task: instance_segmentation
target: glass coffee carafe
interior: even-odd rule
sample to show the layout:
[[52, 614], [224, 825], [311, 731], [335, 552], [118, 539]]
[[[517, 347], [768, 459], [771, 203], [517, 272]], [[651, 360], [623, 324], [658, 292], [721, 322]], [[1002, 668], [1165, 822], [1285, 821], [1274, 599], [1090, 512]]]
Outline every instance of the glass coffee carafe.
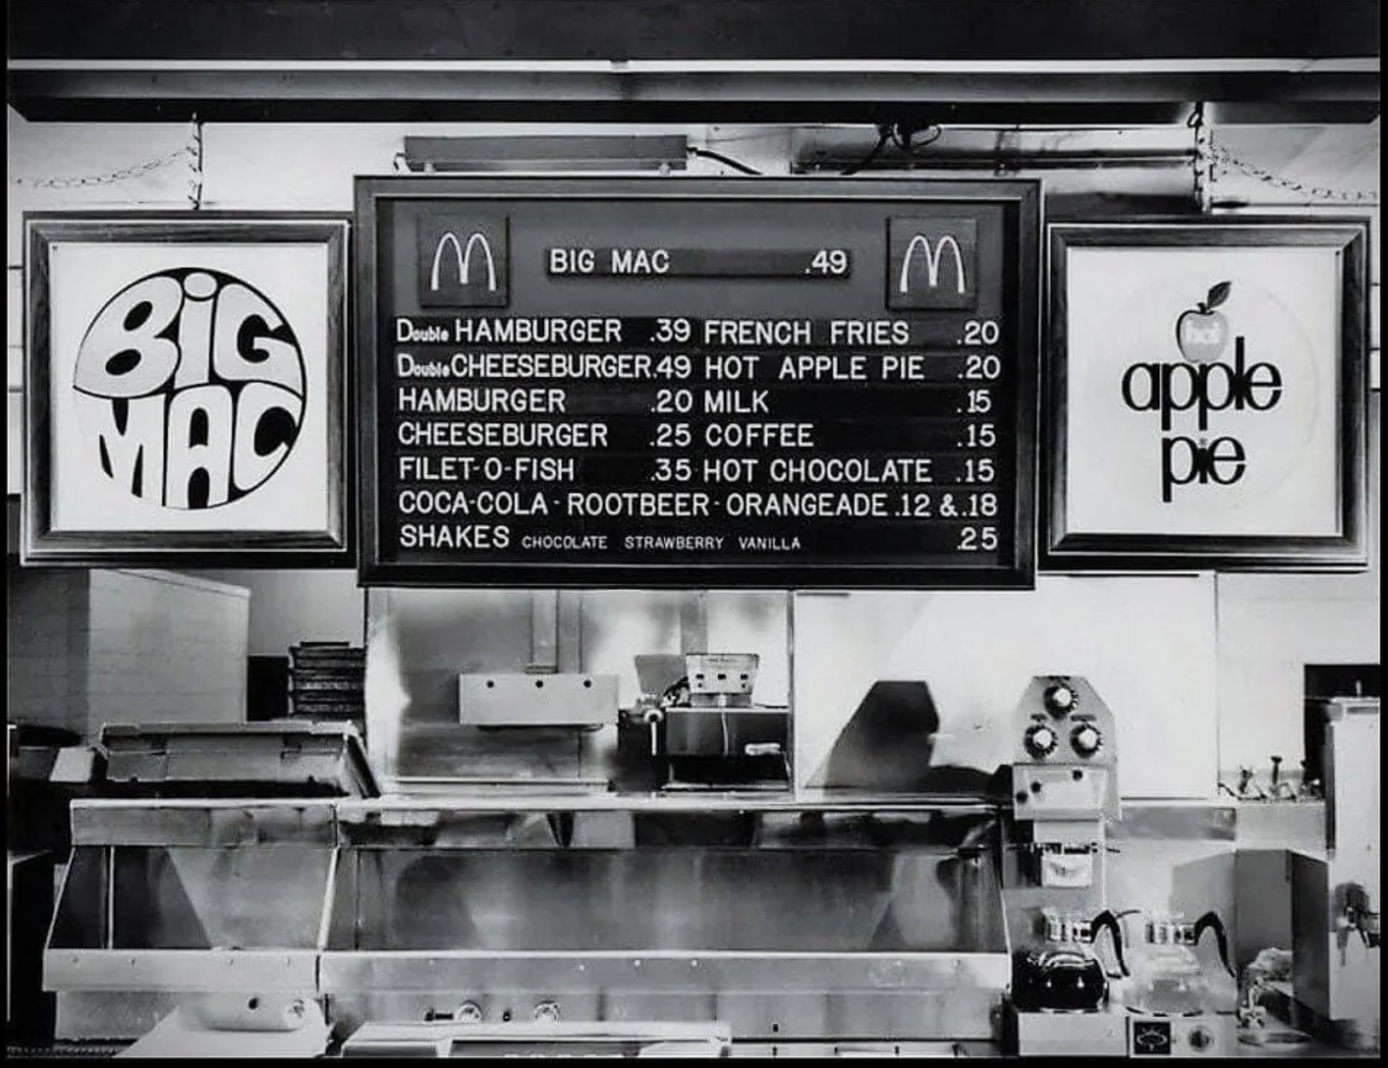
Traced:
[[1215, 913], [1209, 911], [1193, 923], [1184, 921], [1179, 914], [1153, 916], [1146, 919], [1144, 943], [1130, 952], [1132, 980], [1126, 1001], [1130, 1010], [1153, 1015], [1180, 1016], [1197, 1015], [1212, 1011], [1212, 986], [1195, 951], [1206, 931], [1214, 931], [1221, 962], [1230, 975], [1227, 935], [1221, 921]]

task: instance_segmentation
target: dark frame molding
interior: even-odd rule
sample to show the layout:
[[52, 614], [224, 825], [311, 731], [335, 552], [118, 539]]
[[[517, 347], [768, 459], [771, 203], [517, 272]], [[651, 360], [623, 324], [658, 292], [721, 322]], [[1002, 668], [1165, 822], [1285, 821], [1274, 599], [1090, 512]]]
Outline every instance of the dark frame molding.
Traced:
[[[354, 487], [351, 445], [346, 429], [350, 410], [350, 215], [324, 212], [276, 212], [41, 211], [24, 213], [25, 286], [25, 471], [21, 529], [21, 562], [27, 566], [306, 568], [350, 568], [353, 563], [353, 529], [349, 519]], [[50, 246], [58, 241], [95, 243], [224, 244], [320, 244], [328, 252], [326, 352], [329, 524], [323, 531], [55, 531], [52, 526], [50, 489], [52, 478], [51, 429]]]
[[[360, 415], [358, 447], [358, 578], [361, 586], [569, 588], [848, 589], [1029, 589], [1034, 587], [1036, 554], [1036, 472], [1039, 328], [1038, 285], [1042, 204], [1040, 184], [1034, 181], [932, 181], [868, 178], [844, 180], [803, 178], [647, 179], [517, 178], [475, 179], [441, 177], [356, 178], [357, 403]], [[1010, 328], [1015, 334], [1016, 375], [1015, 518], [1010, 569], [928, 571], [865, 565], [806, 566], [654, 564], [403, 564], [381, 559], [377, 441], [380, 399], [377, 387], [378, 339], [381, 204], [399, 200], [436, 200], [440, 198], [474, 199], [725, 200], [771, 199], [807, 201], [862, 200], [925, 204], [935, 200], [1001, 205], [1011, 210], [1004, 236], [1013, 271], [1005, 280]]]
[[[1047, 351], [1042, 362], [1042, 408], [1046, 422], [1046, 446], [1042, 456], [1040, 570], [1050, 572], [1106, 570], [1118, 571], [1205, 570], [1240, 571], [1357, 571], [1368, 567], [1367, 512], [1367, 407], [1369, 388], [1367, 365], [1370, 221], [1364, 218], [1268, 216], [1204, 217], [1052, 223], [1047, 227]], [[1330, 247], [1341, 251], [1338, 399], [1339, 481], [1339, 532], [1332, 537], [1098, 534], [1067, 529], [1067, 474], [1067, 253], [1071, 247], [1117, 248]]]

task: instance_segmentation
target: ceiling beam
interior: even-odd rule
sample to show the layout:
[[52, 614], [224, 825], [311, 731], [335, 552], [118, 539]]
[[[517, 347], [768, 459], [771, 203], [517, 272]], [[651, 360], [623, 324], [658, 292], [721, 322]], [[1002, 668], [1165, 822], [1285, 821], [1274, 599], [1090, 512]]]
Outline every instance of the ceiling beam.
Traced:
[[691, 74], [373, 69], [369, 62], [354, 70], [269, 71], [248, 66], [207, 69], [56, 71], [10, 67], [10, 104], [33, 121], [164, 122], [197, 118], [206, 122], [626, 122], [630, 123], [797, 122], [877, 123], [913, 119], [925, 123], [1092, 124], [1147, 125], [1185, 121], [1197, 100], [1219, 107], [1220, 122], [1368, 122], [1379, 114], [1379, 80], [1376, 74], [1205, 73], [1093, 74]]
[[1096, 60], [1159, 58], [1325, 58], [1379, 56], [1379, 0], [850, 0], [256, 0], [9, 0], [7, 7], [10, 59], [279, 59], [299, 62], [317, 60], [634, 60], [1013, 59]]
[[82, 121], [335, 122], [886, 122], [1155, 124], [1182, 120], [1196, 101], [1224, 108], [1225, 121], [1333, 123], [1370, 121], [1379, 114], [1378, 1], [1369, 0], [784, 0], [201, 0], [10, 0], [7, 100], [33, 121]]

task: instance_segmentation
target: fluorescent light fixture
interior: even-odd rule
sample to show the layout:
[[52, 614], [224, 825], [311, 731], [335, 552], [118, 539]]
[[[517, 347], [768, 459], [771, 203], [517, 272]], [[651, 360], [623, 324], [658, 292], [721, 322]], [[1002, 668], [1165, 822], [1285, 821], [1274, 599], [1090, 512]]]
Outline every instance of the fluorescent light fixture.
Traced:
[[571, 135], [565, 136], [404, 137], [403, 162], [410, 171], [439, 173], [554, 170], [559, 171], [678, 171], [687, 167], [688, 143], [684, 135], [618, 136]]

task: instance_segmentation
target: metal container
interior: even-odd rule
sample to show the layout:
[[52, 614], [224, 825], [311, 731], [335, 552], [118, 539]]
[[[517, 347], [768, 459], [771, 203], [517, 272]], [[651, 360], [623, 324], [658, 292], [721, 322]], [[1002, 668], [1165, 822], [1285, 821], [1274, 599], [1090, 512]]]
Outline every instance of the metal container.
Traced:
[[[361, 802], [339, 806], [343, 849], [320, 980], [343, 1036], [368, 1023], [400, 1025], [431, 1020], [469, 1020], [489, 1025], [547, 1019], [590, 1025], [659, 1021], [726, 1025], [737, 1043], [795, 1043], [890, 1035], [893, 1041], [993, 1041], [1011, 964], [994, 854], [960, 853], [931, 836], [931, 810], [837, 812], [793, 802], [653, 799], [620, 810], [596, 797], [574, 802], [571, 845], [508, 846], [523, 813], [513, 808], [485, 821], [482, 813], [423, 809], [417, 803]], [[709, 847], [691, 830], [687, 844], [636, 845], [632, 823], [659, 818], [676, 842], [681, 821], [721, 815], [729, 821], [751, 821], [751, 845]]]
[[1325, 719], [1326, 855], [1292, 854], [1293, 962], [1293, 993], [1302, 1017], [1298, 1025], [1320, 1033], [1343, 1046], [1381, 1048], [1381, 989], [1380, 908], [1381, 895], [1380, 812], [1380, 703], [1378, 698], [1333, 698], [1309, 710]]
[[73, 803], [73, 847], [44, 956], [44, 986], [57, 996], [56, 1038], [67, 1040], [138, 1039], [180, 1005], [200, 1013], [282, 1012], [293, 1000], [316, 998], [318, 954], [336, 859], [332, 806], [322, 801], [293, 803], [172, 800], [88, 800]]

